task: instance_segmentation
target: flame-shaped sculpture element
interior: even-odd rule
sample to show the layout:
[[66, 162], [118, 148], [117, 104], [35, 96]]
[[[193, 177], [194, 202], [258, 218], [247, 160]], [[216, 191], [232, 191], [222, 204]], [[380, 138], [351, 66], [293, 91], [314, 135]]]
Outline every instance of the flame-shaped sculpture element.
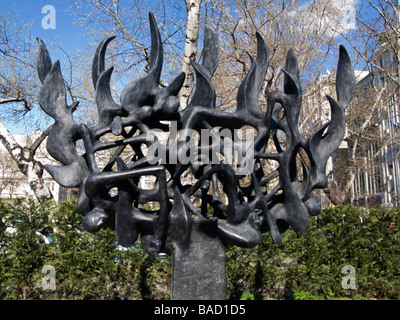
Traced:
[[38, 71], [39, 77], [43, 85], [39, 94], [39, 103], [42, 109], [56, 121], [48, 137], [47, 150], [52, 157], [62, 163], [64, 166], [54, 166], [50, 165], [44, 166], [58, 183], [65, 187], [76, 187], [80, 186], [89, 173], [86, 163], [83, 157], [78, 154], [75, 147], [76, 140], [80, 138], [79, 127], [72, 118], [72, 114], [78, 104], [76, 103], [70, 106], [67, 105], [66, 96], [66, 91], [61, 73], [59, 60], [52, 64], [47, 50], [42, 40], [38, 39], [39, 44]]
[[[289, 50], [284, 70], [284, 89], [268, 93], [266, 112], [260, 107], [259, 96], [268, 68], [268, 49], [261, 35], [257, 32], [257, 58], [250, 56], [251, 68], [239, 87], [236, 112], [226, 112], [216, 109], [216, 94], [211, 80], [218, 63], [218, 36], [209, 26], [205, 27], [202, 63], [192, 62], [196, 75], [196, 89], [186, 110], [179, 111], [179, 100], [177, 96], [185, 78], [185, 74], [179, 74], [168, 87], [159, 87], [163, 61], [162, 39], [154, 18], [150, 13], [151, 55], [146, 75], [127, 84], [121, 94], [120, 105], [113, 100], [110, 85], [113, 66], [105, 70], [105, 55], [107, 46], [115, 37], [107, 38], [99, 44], [93, 61], [92, 76], [99, 116], [98, 124], [92, 128], [75, 123], [71, 115], [77, 104], [68, 107], [59, 62], [52, 64], [44, 43], [39, 39], [38, 75], [43, 84], [39, 97], [40, 107], [56, 121], [47, 141], [48, 152], [62, 165], [46, 167], [55, 180], [65, 187], [80, 187], [78, 206], [84, 217], [83, 224], [88, 231], [95, 231], [104, 226], [114, 227], [121, 245], [131, 246], [141, 234], [141, 244], [151, 255], [156, 255], [162, 250], [170, 251], [178, 244], [182, 245], [189, 241], [191, 231], [194, 226], [211, 237], [217, 237], [225, 244], [253, 247], [261, 240], [261, 233], [269, 231], [274, 241], [281, 242], [281, 234], [290, 227], [299, 232], [306, 231], [310, 217], [321, 212], [318, 203], [311, 193], [316, 188], [324, 188], [327, 184], [325, 169], [328, 159], [344, 138], [345, 126], [344, 111], [353, 96], [355, 88], [355, 77], [349, 57], [345, 49], [341, 46], [337, 72], [337, 100], [327, 97], [331, 107], [331, 120], [309, 137], [299, 134], [298, 123], [302, 99], [302, 91], [297, 60], [293, 49]], [[253, 152], [248, 149], [242, 151], [245, 161], [237, 166], [250, 166], [255, 168], [247, 177], [250, 183], [243, 187], [240, 181], [244, 176], [238, 174], [230, 164], [223, 160], [216, 163], [185, 163], [172, 161], [174, 155], [183, 155], [188, 149], [189, 137], [181, 132], [209, 130], [216, 136], [223, 129], [232, 132], [247, 126], [255, 129]], [[175, 122], [180, 134], [172, 145], [163, 145], [152, 131], [166, 127], [165, 121]], [[142, 145], [149, 147], [159, 146], [158, 152], [165, 152], [167, 162], [150, 163], [150, 159], [143, 150]], [[113, 153], [102, 171], [98, 168], [96, 152], [113, 148]], [[142, 189], [139, 184], [140, 177], [152, 175], [156, 181], [152, 189]], [[275, 160], [279, 166], [271, 172], [264, 172], [261, 159]], [[74, 146], [82, 138], [87, 152], [83, 156], [78, 154]], [[133, 151], [129, 161], [124, 162], [121, 155], [128, 145]], [[151, 212], [141, 206], [149, 202], [157, 202], [160, 207]], [[194, 181], [183, 183], [181, 178], [185, 172], [192, 172]], [[114, 141], [103, 141], [102, 136], [111, 132], [118, 138]], [[285, 149], [279, 143], [278, 132], [283, 132], [286, 139]], [[222, 145], [220, 149], [210, 151], [228, 158]], [[300, 149], [308, 156], [308, 161], [299, 160]], [[204, 147], [203, 140], [194, 146], [198, 153]], [[270, 188], [266, 188], [275, 178], [279, 181]], [[271, 144], [275, 146], [276, 152], [269, 152]]]

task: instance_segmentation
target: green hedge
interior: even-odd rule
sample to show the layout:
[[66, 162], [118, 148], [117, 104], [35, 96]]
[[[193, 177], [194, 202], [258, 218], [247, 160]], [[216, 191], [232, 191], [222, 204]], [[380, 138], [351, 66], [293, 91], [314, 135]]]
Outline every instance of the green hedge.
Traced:
[[[227, 248], [227, 270], [229, 299], [255, 299], [259, 298], [288, 299], [339, 299], [343, 298], [400, 299], [400, 235], [398, 211], [365, 210], [357, 207], [343, 207], [324, 210], [318, 217], [311, 218], [309, 230], [299, 236], [290, 230], [285, 233], [281, 244], [273, 244], [268, 234], [264, 235], [261, 243], [253, 249]], [[81, 217], [76, 210], [76, 202], [66, 202], [59, 205], [49, 201], [43, 204], [19, 199], [14, 201], [0, 203], [0, 299], [169, 299], [171, 265], [170, 260], [151, 257], [138, 247], [127, 250], [117, 246], [115, 232], [105, 229], [93, 234], [84, 231], [81, 226]], [[44, 290], [42, 286], [42, 268], [46, 265], [54, 266], [56, 274], [56, 290]], [[340, 272], [346, 264], [355, 268], [355, 289], [342, 289], [342, 279], [347, 275]], [[52, 243], [46, 244], [40, 234], [51, 235]]]
[[[268, 235], [263, 236], [263, 241], [254, 249], [231, 248], [227, 253], [227, 276], [232, 299], [242, 298], [311, 299], [351, 298], [356, 299], [400, 299], [400, 245], [399, 212], [395, 210], [390, 211], [368, 210], [358, 207], [345, 206], [347, 207], [325, 209], [319, 216], [311, 218], [308, 230], [299, 236], [291, 230], [285, 233], [281, 244], [273, 244]], [[355, 270], [355, 289], [343, 289], [341, 280], [348, 275], [341, 271], [345, 265], [353, 266]]]
[[[159, 299], [168, 298], [170, 281], [170, 261], [151, 257], [138, 247], [127, 250], [117, 246], [115, 233], [108, 229], [103, 229], [94, 234], [85, 232], [81, 225], [82, 216], [76, 211], [76, 202], [65, 202], [59, 205], [52, 202], [41, 204], [31, 201], [18, 200], [0, 204], [0, 299]], [[42, 273], [42, 268], [46, 265], [54, 266], [56, 274], [56, 290], [43, 290], [42, 279], [47, 275]], [[38, 236], [37, 231], [52, 236], [52, 244], [45, 244], [42, 238]], [[15, 228], [16, 233], [5, 232], [6, 228]]]

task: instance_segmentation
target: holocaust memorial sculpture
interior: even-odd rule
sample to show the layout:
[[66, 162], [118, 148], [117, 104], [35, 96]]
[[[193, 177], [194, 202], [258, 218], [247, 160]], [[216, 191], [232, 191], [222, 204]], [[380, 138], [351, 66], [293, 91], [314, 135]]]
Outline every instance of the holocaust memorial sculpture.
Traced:
[[[337, 99], [327, 96], [331, 109], [331, 121], [322, 125], [313, 135], [305, 136], [297, 130], [302, 99], [302, 90], [297, 62], [293, 49], [288, 52], [285, 66], [283, 90], [268, 93], [266, 110], [261, 109], [259, 101], [260, 91], [268, 69], [268, 51], [261, 34], [257, 32], [257, 57], [251, 59], [251, 67], [238, 89], [236, 111], [230, 112], [216, 109], [216, 94], [211, 80], [218, 63], [218, 36], [209, 26], [205, 28], [203, 53], [201, 63], [192, 61], [196, 76], [196, 86], [189, 105], [181, 111], [178, 96], [186, 75], [182, 72], [166, 87], [159, 86], [163, 60], [162, 40], [154, 18], [150, 13], [151, 53], [147, 75], [128, 83], [121, 93], [119, 104], [113, 100], [110, 85], [113, 67], [105, 69], [105, 54], [107, 46], [114, 37], [107, 38], [100, 43], [93, 59], [92, 76], [98, 113], [98, 123], [92, 127], [76, 123], [72, 115], [78, 104], [68, 105], [59, 61], [52, 63], [44, 43], [39, 38], [38, 74], [42, 84], [39, 96], [39, 105], [55, 121], [47, 140], [47, 150], [61, 165], [49, 165], [44, 167], [61, 186], [68, 188], [79, 188], [78, 209], [83, 216], [83, 227], [92, 233], [104, 227], [115, 228], [119, 244], [129, 247], [139, 240], [142, 248], [154, 257], [165, 251], [172, 257], [172, 299], [226, 299], [225, 246], [234, 245], [249, 248], [256, 246], [261, 240], [262, 233], [269, 232], [274, 242], [280, 242], [282, 233], [290, 227], [300, 234], [308, 228], [309, 217], [319, 214], [321, 209], [311, 191], [327, 186], [326, 167], [328, 159], [341, 143], [345, 133], [345, 110], [355, 92], [355, 76], [348, 54], [344, 48], [340, 47], [336, 81]], [[141, 188], [139, 181], [143, 176], [153, 176], [155, 181], [151, 188]], [[110, 156], [108, 161], [100, 167], [97, 153], [108, 149]], [[262, 163], [263, 159], [276, 161], [276, 168], [267, 173]], [[128, 161], [123, 161], [121, 155], [129, 145], [132, 154]], [[77, 151], [78, 140], [83, 141], [84, 153]], [[154, 210], [147, 210], [146, 203], [158, 203]], [[167, 143], [156, 132], [168, 132]], [[281, 143], [280, 136], [285, 138], [285, 145]], [[182, 176], [191, 176], [184, 182]], [[106, 140], [111, 134], [115, 138]]]

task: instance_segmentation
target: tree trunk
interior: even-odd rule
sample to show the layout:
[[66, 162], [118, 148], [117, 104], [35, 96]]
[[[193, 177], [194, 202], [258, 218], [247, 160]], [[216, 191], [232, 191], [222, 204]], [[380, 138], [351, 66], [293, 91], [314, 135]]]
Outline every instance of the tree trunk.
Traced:
[[190, 61], [195, 59], [197, 54], [197, 47], [199, 31], [200, 6], [202, 0], [185, 0], [187, 9], [187, 26], [183, 61], [182, 70], [186, 75], [185, 81], [180, 91], [180, 103], [181, 109], [185, 109], [188, 103], [191, 92], [193, 88], [194, 80], [194, 72], [192, 67]]
[[40, 162], [34, 159], [34, 152], [36, 149], [32, 150], [27, 147], [23, 147], [16, 141], [14, 137], [0, 121], [0, 140], [3, 144], [9, 153], [16, 162], [21, 173], [23, 173], [27, 179], [30, 186], [36, 198], [41, 202], [52, 199], [53, 197], [50, 191], [43, 181], [43, 167]]
[[225, 247], [218, 237], [210, 237], [200, 230], [193, 224], [190, 239], [187, 244], [175, 243], [172, 252], [172, 279], [171, 300], [227, 300], [226, 264]]

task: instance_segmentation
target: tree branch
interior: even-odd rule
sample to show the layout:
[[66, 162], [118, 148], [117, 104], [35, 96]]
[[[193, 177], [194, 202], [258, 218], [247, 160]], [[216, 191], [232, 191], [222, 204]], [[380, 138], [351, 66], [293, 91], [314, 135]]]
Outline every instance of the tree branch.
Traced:
[[40, 145], [45, 139], [49, 134], [51, 130], [52, 129], [54, 124], [53, 124], [44, 131], [34, 142], [31, 146], [30, 148], [32, 155], [33, 156], [36, 152], [37, 149]]
[[5, 99], [0, 99], [0, 104], [15, 103], [21, 103], [21, 101], [24, 105], [24, 108], [28, 111], [32, 109], [29, 103], [26, 99], [22, 98], [7, 98]]

